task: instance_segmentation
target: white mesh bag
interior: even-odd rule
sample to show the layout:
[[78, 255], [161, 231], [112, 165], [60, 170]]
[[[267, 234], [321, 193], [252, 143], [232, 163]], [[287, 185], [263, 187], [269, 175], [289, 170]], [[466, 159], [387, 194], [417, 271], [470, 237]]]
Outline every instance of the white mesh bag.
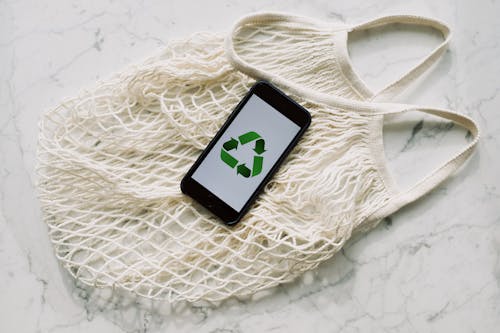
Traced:
[[[436, 21], [414, 17], [388, 17], [353, 27], [336, 26], [300, 17], [265, 12], [243, 18], [226, 39], [220, 35], [198, 33], [184, 40], [172, 42], [158, 54], [103, 81], [45, 113], [40, 122], [38, 158], [38, 188], [44, 216], [57, 257], [72, 276], [91, 286], [122, 288], [148, 298], [194, 301], [198, 300], [217, 301], [233, 296], [243, 296], [291, 280], [335, 254], [357, 228], [369, 229], [384, 217], [426, 193], [447, 177], [467, 159], [478, 139], [478, 129], [471, 119], [451, 111], [396, 104], [367, 102], [382, 94], [386, 97], [399, 91], [433, 63], [446, 46], [448, 33], [443, 27], [445, 41], [416, 67], [379, 94], [374, 94], [353, 76], [346, 74], [345, 59], [328, 52], [332, 42], [342, 40], [353, 29], [408, 19], [412, 23], [433, 25], [442, 28]], [[312, 122], [309, 129], [241, 222], [228, 228], [190, 198], [181, 193], [179, 185], [182, 177], [256, 79], [270, 80], [311, 112]], [[382, 139], [383, 115], [419, 110], [454, 121], [471, 132], [473, 139], [463, 150], [407, 191], [399, 191], [386, 168]]]

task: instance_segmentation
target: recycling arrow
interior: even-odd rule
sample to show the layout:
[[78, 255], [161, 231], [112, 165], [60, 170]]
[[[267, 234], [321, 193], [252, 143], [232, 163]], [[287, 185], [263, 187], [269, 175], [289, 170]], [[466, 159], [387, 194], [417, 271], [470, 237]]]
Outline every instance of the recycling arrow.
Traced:
[[221, 159], [228, 165], [232, 168], [233, 168], [237, 165], [238, 161], [238, 160], [231, 155], [226, 151], [225, 150], [221, 150]]
[[237, 174], [241, 174], [242, 176], [246, 178], [250, 177], [250, 168], [249, 170], [244, 163], [237, 166]]
[[265, 152], [265, 141], [262, 139], [258, 139], [255, 144], [255, 148], [253, 149], [256, 153], [260, 155], [261, 154], [264, 152]]
[[263, 157], [261, 156], [254, 156], [253, 161], [252, 176], [256, 176], [257, 175], [261, 172], [263, 163]]
[[257, 139], [260, 138], [260, 135], [253, 131], [251, 131], [239, 136], [239, 140], [241, 143], [243, 145], [247, 143]]
[[[261, 155], [266, 151], [265, 146], [265, 140], [257, 133], [253, 131], [249, 131], [239, 136], [238, 139], [232, 138], [223, 144], [220, 155], [222, 161], [232, 168], [236, 168], [236, 173], [246, 178], [253, 177], [261, 173], [264, 159]], [[253, 158], [252, 171], [247, 167], [245, 163], [237, 164], [240, 162], [228, 152], [232, 150], [237, 150], [240, 142], [242, 146], [255, 140], [255, 144], [253, 150], [256, 154]]]
[[229, 141], [225, 142], [223, 146], [225, 150], [228, 150], [237, 149], [238, 143], [237, 139], [231, 138]]

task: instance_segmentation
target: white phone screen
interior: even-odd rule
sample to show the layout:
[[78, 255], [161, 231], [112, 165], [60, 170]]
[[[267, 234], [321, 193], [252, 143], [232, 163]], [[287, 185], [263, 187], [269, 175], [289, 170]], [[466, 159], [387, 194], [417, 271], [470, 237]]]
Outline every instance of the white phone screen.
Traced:
[[254, 93], [249, 99], [192, 175], [192, 178], [234, 209], [240, 211], [267, 174], [299, 131], [300, 127], [263, 100]]

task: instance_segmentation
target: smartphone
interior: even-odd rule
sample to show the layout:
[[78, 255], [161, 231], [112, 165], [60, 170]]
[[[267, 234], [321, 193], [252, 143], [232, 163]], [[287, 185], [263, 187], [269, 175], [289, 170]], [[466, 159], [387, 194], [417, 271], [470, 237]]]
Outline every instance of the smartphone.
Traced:
[[248, 93], [240, 102], [224, 124], [181, 181], [181, 191], [191, 197], [218, 217], [227, 225], [233, 225], [240, 221], [257, 197], [260, 192], [307, 129], [311, 121], [311, 116], [309, 112], [271, 84], [265, 81], [259, 81], [252, 87]]

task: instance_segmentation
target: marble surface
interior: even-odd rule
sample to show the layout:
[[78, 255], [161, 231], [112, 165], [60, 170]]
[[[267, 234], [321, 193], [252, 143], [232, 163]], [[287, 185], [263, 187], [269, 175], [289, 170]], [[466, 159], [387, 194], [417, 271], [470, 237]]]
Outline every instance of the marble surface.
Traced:
[[[500, 2], [492, 0], [464, 1], [372, 1], [187, 1], [26, 1], [0, 0], [0, 288], [0, 332], [358, 332], [497, 332], [500, 325], [500, 142], [500, 46]], [[196, 304], [171, 305], [150, 302], [117, 292], [95, 290], [81, 286], [70, 278], [58, 265], [48, 239], [46, 227], [41, 221], [34, 185], [34, 172], [38, 118], [43, 111], [70, 95], [132, 62], [138, 61], [161, 47], [170, 39], [201, 30], [224, 31], [243, 13], [267, 9], [288, 11], [333, 21], [357, 22], [379, 15], [394, 13], [430, 15], [446, 21], [453, 27], [454, 35], [450, 49], [430, 74], [399, 99], [415, 103], [453, 108], [478, 120], [483, 132], [478, 149], [468, 164], [431, 194], [386, 219], [374, 230], [351, 240], [340, 254], [298, 280], [261, 295], [254, 301], [229, 301], [218, 307]], [[411, 184], [466, 143], [466, 134], [455, 126], [435, 123], [416, 113], [406, 121], [386, 126], [387, 157], [401, 184]], [[374, 88], [381, 87], [413, 64], [440, 40], [434, 31], [423, 29], [395, 27], [351, 35], [350, 51], [358, 73]]]

